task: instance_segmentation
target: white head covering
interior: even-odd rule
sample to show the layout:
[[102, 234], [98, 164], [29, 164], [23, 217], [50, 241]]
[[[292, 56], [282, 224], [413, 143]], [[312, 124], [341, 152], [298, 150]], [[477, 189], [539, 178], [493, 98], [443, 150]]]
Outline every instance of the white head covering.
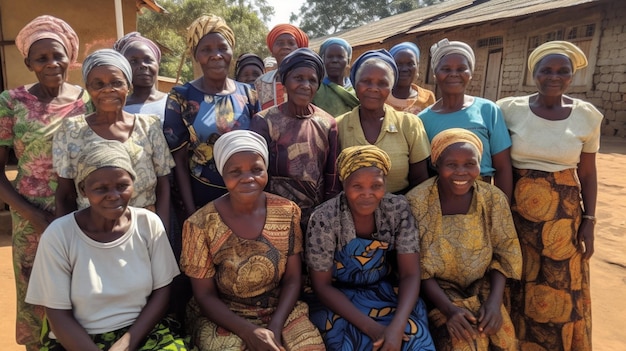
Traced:
[[252, 131], [246, 130], [234, 130], [221, 135], [215, 143], [213, 147], [213, 156], [218, 172], [222, 175], [223, 169], [226, 163], [231, 156], [236, 153], [249, 151], [254, 152], [262, 156], [266, 166], [269, 164], [269, 153], [266, 140], [260, 135]]
[[451, 54], [460, 54], [466, 58], [470, 66], [471, 71], [473, 72], [475, 67], [475, 55], [473, 50], [467, 43], [459, 41], [449, 41], [446, 37], [438, 42], [432, 45], [430, 49], [431, 57], [431, 66], [434, 72], [435, 71], [439, 63], [444, 56]]

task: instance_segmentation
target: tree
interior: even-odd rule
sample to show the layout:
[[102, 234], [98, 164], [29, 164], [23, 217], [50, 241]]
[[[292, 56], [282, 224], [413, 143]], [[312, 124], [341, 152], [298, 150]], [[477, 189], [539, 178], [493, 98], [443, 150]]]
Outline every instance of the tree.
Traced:
[[417, 8], [434, 4], [444, 0], [355, 0], [351, 1], [335, 0], [308, 0], [300, 7], [300, 16], [292, 13], [290, 19], [290, 23], [299, 22], [301, 27], [310, 37], [319, 37], [335, 33], [339, 31], [357, 27], [369, 22], [412, 10]]
[[[258, 0], [252, 1], [240, 0], [161, 0], [159, 2], [169, 13], [163, 14], [152, 12], [145, 12], [138, 17], [138, 31], [144, 36], [158, 43], [163, 49], [159, 75], [171, 77], [176, 77], [182, 57], [186, 50], [186, 29], [194, 20], [202, 15], [211, 13], [223, 17], [228, 25], [234, 30], [236, 40], [231, 68], [234, 69], [234, 62], [241, 53], [255, 53], [263, 57], [269, 54], [265, 45], [265, 39], [268, 29], [259, 16], [267, 21], [274, 13], [273, 7], [269, 6], [265, 0]], [[186, 59], [181, 71], [181, 81], [185, 82], [194, 79], [190, 55], [185, 55]]]

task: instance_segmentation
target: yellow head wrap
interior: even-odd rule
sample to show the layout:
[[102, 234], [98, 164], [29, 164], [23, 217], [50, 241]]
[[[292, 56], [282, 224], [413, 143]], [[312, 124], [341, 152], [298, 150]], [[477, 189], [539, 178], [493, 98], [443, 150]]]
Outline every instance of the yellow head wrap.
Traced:
[[478, 161], [480, 162], [483, 150], [483, 145], [480, 139], [472, 132], [462, 128], [450, 128], [439, 133], [432, 139], [431, 146], [431, 161], [435, 165], [439, 157], [445, 150], [448, 147], [453, 144], [462, 142], [471, 144], [478, 151]]
[[534, 49], [529, 56], [528, 61], [528, 69], [534, 72], [536, 65], [545, 57], [552, 54], [566, 55], [572, 63], [572, 73], [587, 66], [588, 62], [584, 52], [574, 44], [566, 41], [551, 41], [543, 44]]
[[346, 148], [339, 154], [337, 161], [337, 166], [339, 174], [339, 178], [342, 182], [358, 169], [366, 167], [376, 167], [383, 171], [384, 175], [387, 175], [391, 167], [391, 161], [387, 153], [381, 149], [373, 145], [367, 145], [363, 146], [354, 146]]
[[77, 162], [77, 174], [75, 180], [76, 184], [80, 184], [93, 172], [101, 168], [110, 167], [121, 168], [128, 172], [133, 180], [137, 177], [133, 169], [132, 163], [127, 149], [121, 142], [114, 140], [105, 140], [89, 143], [80, 153]]
[[193, 21], [187, 29], [187, 48], [190, 55], [195, 55], [196, 48], [200, 40], [206, 35], [212, 33], [220, 33], [233, 49], [235, 45], [235, 38], [234, 33], [230, 27], [226, 23], [222, 17], [210, 14], [212, 15], [204, 15]]

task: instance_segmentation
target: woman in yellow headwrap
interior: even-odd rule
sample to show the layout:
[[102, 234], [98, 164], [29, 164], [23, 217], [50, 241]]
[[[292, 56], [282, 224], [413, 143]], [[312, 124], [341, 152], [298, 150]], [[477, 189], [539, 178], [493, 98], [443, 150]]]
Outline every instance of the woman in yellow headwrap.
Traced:
[[431, 157], [439, 176], [431, 178], [413, 189], [406, 195], [418, 226], [420, 239], [422, 292], [428, 306], [430, 327], [438, 351], [467, 350], [485, 351], [492, 350], [518, 351], [517, 344], [511, 320], [504, 307], [503, 295], [506, 279], [520, 279], [522, 258], [507, 199], [504, 193], [494, 185], [478, 180], [483, 145], [479, 138], [472, 132], [459, 128], [450, 128], [436, 135], [432, 141]]
[[[404, 197], [386, 192], [386, 177], [391, 168], [391, 160], [386, 152], [373, 145], [347, 147], [342, 151], [337, 161], [337, 167], [344, 191], [339, 195], [317, 207], [310, 219], [307, 232], [305, 256], [315, 294], [321, 303], [311, 310], [311, 319], [321, 331], [328, 350], [375, 350], [379, 349], [408, 350], [435, 350], [428, 328], [425, 305], [419, 297], [419, 247], [415, 220], [411, 214], [409, 205]], [[397, 260], [398, 271], [394, 272], [388, 261], [389, 256]], [[399, 282], [392, 281], [397, 272]]]
[[164, 133], [176, 163], [175, 174], [179, 193], [183, 203], [185, 219], [198, 208], [228, 192], [221, 177], [215, 166], [213, 155], [213, 145], [221, 135], [235, 129], [248, 129], [251, 117], [260, 110], [256, 93], [248, 84], [238, 82], [228, 77], [235, 41], [234, 33], [221, 17], [213, 15], [206, 15], [198, 18], [188, 27], [187, 40], [187, 49], [204, 71], [202, 76], [181, 86], [174, 87], [170, 93], [165, 112]]
[[599, 148], [600, 128], [603, 116], [592, 104], [564, 95], [576, 71], [588, 65], [585, 55], [576, 45], [565, 41], [552, 41], [539, 46], [529, 55], [528, 68], [532, 73], [538, 92], [528, 96], [504, 98], [496, 103], [501, 107], [512, 141], [511, 157], [514, 170], [514, 192], [512, 202], [512, 210], [524, 257], [524, 270], [521, 283], [512, 287], [512, 316], [523, 349], [542, 350], [591, 350], [591, 315], [589, 277], [589, 261], [594, 251], [594, 233], [597, 187], [596, 154]]
[[65, 118], [86, 113], [90, 111], [89, 96], [85, 90], [66, 81], [69, 67], [77, 61], [79, 41], [73, 29], [61, 19], [44, 15], [36, 18], [22, 28], [15, 39], [15, 43], [27, 67], [37, 78], [36, 82], [5, 91], [0, 94], [0, 169], [4, 170], [9, 158], [9, 152], [12, 147], [19, 161], [16, 181], [12, 185], [2, 170], [0, 174], [0, 200], [9, 205], [12, 217], [13, 258], [15, 275], [17, 302], [16, 335], [17, 343], [25, 345], [27, 350], [39, 350], [39, 339], [44, 309], [24, 303], [24, 298], [40, 235], [54, 218], [55, 206], [54, 194], [57, 184], [57, 177], [52, 166], [52, 136]]

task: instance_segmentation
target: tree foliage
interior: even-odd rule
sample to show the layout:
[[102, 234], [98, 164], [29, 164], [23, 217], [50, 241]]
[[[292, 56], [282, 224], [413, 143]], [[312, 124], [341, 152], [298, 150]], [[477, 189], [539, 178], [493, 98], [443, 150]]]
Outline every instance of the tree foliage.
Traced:
[[[159, 4], [169, 12], [162, 14], [151, 12], [144, 12], [138, 18], [138, 31], [144, 36], [158, 43], [163, 49], [159, 75], [175, 77], [183, 55], [186, 49], [186, 28], [197, 18], [205, 14], [213, 14], [223, 17], [228, 25], [233, 29], [236, 41], [231, 69], [235, 68], [233, 63], [240, 54], [249, 52], [258, 54], [263, 57], [269, 54], [265, 45], [265, 40], [268, 30], [265, 24], [274, 13], [273, 7], [268, 5], [266, 0], [159, 0]], [[181, 80], [184, 82], [194, 79], [190, 55], [185, 55], [186, 59], [181, 71]]]
[[301, 6], [299, 15], [292, 13], [290, 19], [292, 23], [299, 22], [302, 29], [311, 37], [319, 37], [335, 33], [344, 30], [354, 28], [373, 21], [443, 1], [444, 0], [354, 0], [350, 1], [340, 0], [308, 0]]

